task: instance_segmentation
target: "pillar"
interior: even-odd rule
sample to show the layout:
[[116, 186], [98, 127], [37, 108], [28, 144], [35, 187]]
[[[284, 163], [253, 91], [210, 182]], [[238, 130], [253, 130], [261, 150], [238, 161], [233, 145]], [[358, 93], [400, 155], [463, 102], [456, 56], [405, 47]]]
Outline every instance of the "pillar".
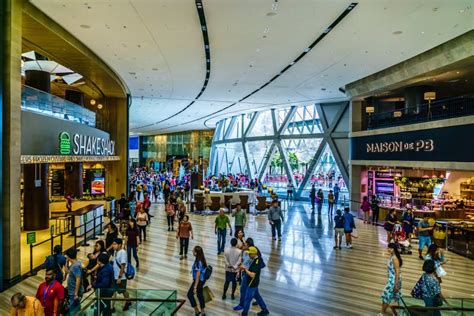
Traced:
[[0, 52], [0, 66], [2, 70], [0, 77], [0, 105], [2, 112], [0, 129], [1, 133], [0, 156], [1, 170], [0, 182], [0, 272], [0, 291], [6, 286], [20, 280], [21, 271], [20, 266], [21, 255], [20, 240], [20, 177], [21, 119], [21, 76], [20, 72], [22, 47], [22, 10], [23, 0], [2, 0], [0, 4]]
[[47, 93], [50, 93], [50, 73], [48, 72], [36, 70], [27, 70], [25, 73], [25, 85], [29, 86]]
[[65, 163], [65, 195], [72, 193], [72, 196], [76, 198], [81, 198], [83, 195], [83, 163]]
[[[49, 228], [49, 196], [47, 176], [48, 172], [48, 164], [37, 164], [35, 165], [24, 165], [23, 170], [24, 196], [23, 195], [24, 215], [24, 230], [40, 230]], [[50, 73], [45, 71], [33, 70], [29, 70], [25, 72], [25, 85], [29, 86], [50, 94]], [[42, 60], [47, 59], [37, 54], [37, 59]]]
[[66, 90], [65, 93], [65, 99], [68, 101], [72, 102], [81, 106], [84, 106], [84, 95], [82, 92], [73, 90]]
[[49, 211], [48, 178], [48, 164], [25, 164], [23, 167], [24, 187], [24, 209], [23, 214], [24, 226], [24, 230], [29, 231], [41, 230], [49, 228]]

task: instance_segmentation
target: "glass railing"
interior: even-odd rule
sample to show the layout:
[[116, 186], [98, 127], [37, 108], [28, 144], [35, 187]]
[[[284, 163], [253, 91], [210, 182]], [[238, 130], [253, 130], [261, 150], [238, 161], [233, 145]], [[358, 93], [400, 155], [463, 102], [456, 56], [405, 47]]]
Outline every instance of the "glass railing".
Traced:
[[[116, 311], [116, 315], [137, 315], [168, 316], [175, 315], [177, 311], [181, 308], [185, 301], [177, 299], [177, 291], [173, 290], [132, 289], [127, 289], [128, 299], [121, 294], [114, 296], [114, 289], [98, 289], [94, 292], [92, 292], [83, 298], [80, 309], [73, 314], [82, 316], [105, 315], [109, 315], [112, 310]], [[124, 305], [128, 302], [131, 304], [129, 310], [122, 312]]]
[[439, 307], [426, 307], [423, 300], [411, 298], [410, 296], [402, 298], [400, 306], [393, 306], [392, 309], [395, 314], [400, 316], [429, 315], [454, 315], [461, 316], [474, 315], [474, 299], [468, 298], [447, 298], [443, 305]]
[[65, 120], [72, 121], [86, 125], [93, 126], [95, 127], [96, 123], [96, 113], [76, 104], [61, 98], [42, 91], [25, 85], [22, 86], [22, 102], [21, 104], [22, 110], [25, 110]]
[[372, 129], [416, 123], [428, 121], [445, 119], [470, 115], [474, 115], [474, 95], [466, 95], [464, 96], [438, 100], [428, 103], [422, 104], [412, 107], [392, 111], [368, 114], [367, 118], [368, 122], [368, 129]]

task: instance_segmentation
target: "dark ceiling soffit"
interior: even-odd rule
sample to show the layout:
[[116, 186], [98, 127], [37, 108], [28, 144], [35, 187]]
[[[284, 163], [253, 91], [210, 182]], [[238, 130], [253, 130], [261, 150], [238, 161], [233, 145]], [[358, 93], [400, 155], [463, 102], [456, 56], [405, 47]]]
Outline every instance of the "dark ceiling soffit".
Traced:
[[[355, 97], [360, 98], [369, 96], [374, 93], [379, 93], [400, 88], [417, 82], [424, 76], [430, 74], [432, 76], [443, 72], [445, 68], [449, 68], [450, 65], [461, 60], [453, 58], [456, 54], [447, 54], [451, 51], [464, 46], [464, 58], [468, 58], [472, 57], [472, 49], [467, 48], [473, 45], [474, 41], [474, 29], [470, 31], [408, 59], [385, 69], [348, 84], [344, 87], [348, 95], [353, 98]], [[424, 60], [438, 58], [438, 69], [431, 68], [428, 72], [425, 67], [419, 67]], [[444, 58], [441, 64], [439, 57]], [[404, 74], [405, 78], [401, 78], [400, 74]], [[461, 55], [458, 53], [456, 57]]]
[[[203, 38], [204, 47], [206, 62], [206, 69], [205, 78], [204, 82], [200, 91], [193, 101], [192, 101], [184, 108], [168, 117], [154, 123], [134, 128], [134, 130], [146, 128], [155, 125], [159, 124], [168, 120], [182, 113], [193, 105], [201, 96], [207, 87], [209, 81], [210, 75], [211, 65], [210, 46], [207, 27], [203, 5], [201, 0], [195, 0], [195, 3], [200, 22], [201, 29]], [[160, 129], [166, 129], [165, 127]]]
[[337, 26], [354, 8], [358, 3], [353, 1], [337, 18], [330, 26], [325, 29], [321, 35], [306, 48], [304, 50], [301, 54], [288, 65], [277, 74], [273, 77], [267, 82], [260, 87], [255, 90], [239, 100], [219, 110], [212, 113], [190, 121], [178, 125], [180, 126], [195, 122], [203, 119], [208, 118], [204, 123], [205, 127], [211, 128], [207, 125], [207, 121], [213, 116], [232, 107], [241, 102], [247, 99], [255, 94], [264, 88], [282, 75], [292, 67], [306, 55]]
[[[90, 60], [93, 60], [108, 77], [115, 82], [120, 88], [124, 97], [129, 93], [129, 89], [119, 75], [99, 57], [91, 50], [80, 41], [35, 6], [26, 0], [23, 7], [23, 14], [28, 16], [42, 26], [58, 36], [58, 37], [69, 45], [75, 48], [77, 52]], [[43, 49], [29, 39], [28, 38], [24, 38], [28, 43], [29, 46], [33, 46], [41, 49], [42, 53], [48, 56], [55, 56], [55, 53]], [[67, 60], [65, 60], [56, 56], [55, 60], [63, 64], [69, 68], [73, 69], [78, 68], [67, 63]], [[96, 83], [89, 79], [87, 73], [79, 72], [82, 75], [96, 86]], [[98, 87], [102, 94], [104, 94], [102, 87]], [[104, 96], [108, 96], [106, 92]]]

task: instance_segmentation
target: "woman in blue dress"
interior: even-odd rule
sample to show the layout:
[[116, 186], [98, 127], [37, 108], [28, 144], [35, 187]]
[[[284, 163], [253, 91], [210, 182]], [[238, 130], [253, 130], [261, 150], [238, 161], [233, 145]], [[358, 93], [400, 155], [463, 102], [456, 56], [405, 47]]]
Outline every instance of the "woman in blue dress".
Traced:
[[381, 296], [382, 304], [382, 312], [377, 315], [385, 315], [387, 309], [392, 301], [400, 302], [401, 298], [401, 294], [402, 278], [401, 269], [403, 262], [397, 246], [395, 243], [389, 243], [387, 250], [390, 256], [387, 264], [388, 272], [388, 280], [383, 292]]

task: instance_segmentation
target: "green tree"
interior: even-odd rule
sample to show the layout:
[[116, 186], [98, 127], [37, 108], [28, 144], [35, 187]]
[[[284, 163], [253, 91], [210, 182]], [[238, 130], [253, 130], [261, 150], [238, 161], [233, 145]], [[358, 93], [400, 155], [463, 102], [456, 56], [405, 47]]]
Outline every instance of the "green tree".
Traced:
[[298, 170], [299, 164], [299, 160], [296, 154], [297, 153], [292, 152], [288, 152], [288, 156], [289, 164], [292, 170], [293, 171]]

